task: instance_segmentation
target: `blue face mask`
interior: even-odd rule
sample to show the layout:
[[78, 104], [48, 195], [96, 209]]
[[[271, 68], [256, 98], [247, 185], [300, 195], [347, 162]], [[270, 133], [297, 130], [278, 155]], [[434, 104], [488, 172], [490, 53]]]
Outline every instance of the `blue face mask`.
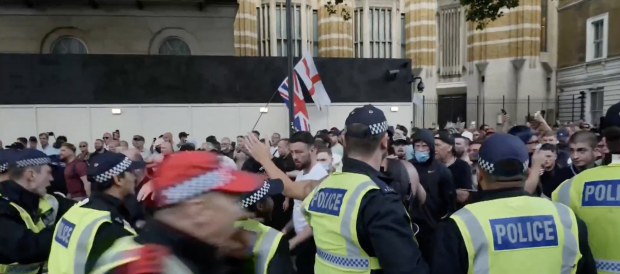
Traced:
[[424, 163], [428, 161], [430, 157], [430, 152], [425, 152], [415, 151], [414, 154], [414, 156], [417, 162], [422, 163]]

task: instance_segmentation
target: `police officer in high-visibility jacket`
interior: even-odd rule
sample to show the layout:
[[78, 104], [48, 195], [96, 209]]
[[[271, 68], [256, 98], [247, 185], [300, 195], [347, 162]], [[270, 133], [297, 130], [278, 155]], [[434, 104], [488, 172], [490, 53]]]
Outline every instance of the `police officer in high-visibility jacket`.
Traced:
[[474, 196], [474, 201], [451, 215], [449, 219], [439, 224], [434, 240], [434, 250], [430, 264], [433, 273], [472, 274], [490, 274], [494, 273], [509, 274], [536, 273], [583, 274], [596, 274], [591, 252], [588, 247], [587, 230], [584, 222], [576, 218], [572, 210], [566, 206], [543, 198], [530, 196], [524, 189], [528, 166], [529, 156], [525, 145], [518, 137], [501, 133], [496, 133], [484, 141], [479, 151], [478, 170], [479, 192]]
[[51, 174], [50, 161], [49, 157], [40, 151], [29, 149], [22, 150], [9, 150], [4, 152], [6, 163], [1, 165], [3, 170], [8, 173], [8, 180], [0, 182], [0, 273], [14, 273], [37, 274], [45, 264], [48, 258], [52, 241], [53, 228], [57, 221], [75, 202], [54, 194], [47, 194], [46, 189], [50, 184]]
[[144, 163], [132, 161], [123, 154], [111, 153], [105, 153], [94, 159], [87, 171], [87, 177], [93, 191], [92, 195], [69, 210], [61, 219], [56, 227], [50, 255], [48, 268], [49, 274], [80, 274], [89, 273], [97, 259], [119, 238], [137, 234], [128, 222], [129, 214], [122, 201], [126, 196], [134, 194], [135, 184], [136, 179], [133, 171], [137, 169], [144, 169]]
[[[237, 273], [244, 274], [248, 272], [238, 271], [234, 268], [246, 269], [243, 262], [229, 257], [233, 254], [245, 257], [250, 246], [252, 233], [240, 228], [235, 228], [235, 222], [247, 218], [248, 214], [240, 205], [240, 194], [250, 192], [263, 185], [263, 180], [256, 175], [234, 170], [221, 166], [218, 156], [209, 152], [189, 151], [171, 154], [160, 164], [152, 182], [155, 211], [152, 218], [147, 219], [143, 231], [137, 236], [124, 237], [116, 241], [112, 247], [101, 256], [91, 274], [116, 273], [120, 274], [151, 273], [187, 274], [192, 273]], [[221, 259], [223, 257], [232, 260], [234, 264]], [[250, 273], [254, 270], [249, 259]]]
[[[236, 227], [241, 227], [255, 234], [254, 244], [252, 250], [254, 257], [255, 274], [289, 274], [294, 273], [294, 269], [290, 253], [288, 241], [281, 232], [262, 223], [254, 219], [248, 219], [236, 223]], [[284, 187], [282, 181], [277, 179], [265, 181], [262, 187], [244, 195], [241, 204], [245, 208], [250, 212], [254, 214], [257, 219], [261, 219], [266, 222], [270, 222], [274, 203], [271, 197], [282, 193]]]
[[620, 273], [620, 234], [617, 230], [620, 226], [620, 102], [609, 108], [601, 124], [604, 139], [609, 153], [604, 156], [602, 166], [586, 170], [576, 175], [572, 178], [562, 183], [552, 194], [552, 199], [568, 206], [588, 225], [590, 246], [594, 257], [599, 274]]
[[428, 273], [428, 267], [422, 258], [415, 240], [411, 222], [399, 196], [386, 182], [393, 180], [380, 172], [382, 159], [387, 156], [388, 140], [388, 124], [382, 111], [370, 104], [354, 109], [345, 121], [344, 151], [346, 156], [343, 160], [343, 167], [325, 179], [321, 183], [302, 203], [302, 212], [308, 223], [312, 227], [317, 250], [314, 270], [316, 274], [384, 273]]

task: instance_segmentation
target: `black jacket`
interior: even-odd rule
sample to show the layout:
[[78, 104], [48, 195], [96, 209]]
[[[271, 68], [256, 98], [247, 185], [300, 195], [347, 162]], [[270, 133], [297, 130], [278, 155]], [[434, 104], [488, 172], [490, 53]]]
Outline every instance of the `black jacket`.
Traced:
[[93, 193], [82, 207], [92, 209], [111, 212], [111, 222], [103, 223], [96, 232], [92, 247], [89, 254], [85, 268], [85, 273], [89, 273], [93, 268], [97, 261], [106, 250], [110, 248], [117, 239], [123, 237], [133, 235], [124, 228], [124, 221], [130, 221], [131, 214], [118, 198], [102, 193]]
[[421, 253], [414, 241], [414, 234], [411, 227], [411, 221], [407, 214], [399, 196], [389, 185], [393, 179], [386, 176], [364, 162], [345, 157], [343, 161], [342, 172], [358, 173], [367, 175], [375, 182], [380, 189], [369, 192], [362, 198], [358, 213], [356, 227], [359, 244], [369, 256], [377, 257], [383, 269], [370, 272], [374, 274], [407, 274], [412, 273], [421, 274], [428, 273], [428, 266], [422, 258]]
[[420, 178], [420, 182], [426, 191], [427, 197], [425, 205], [428, 210], [435, 221], [437, 221], [443, 217], [448, 215], [455, 211], [456, 207], [456, 190], [451, 173], [447, 167], [436, 160], [434, 156], [435, 155], [434, 138], [431, 131], [422, 128], [413, 138], [414, 143], [421, 140], [427, 144], [430, 149], [430, 157], [426, 162], [422, 163], [418, 162], [415, 158], [410, 161], [416, 169]]
[[430, 158], [425, 162], [418, 162], [415, 158], [410, 161], [416, 169], [419, 175], [420, 183], [424, 188], [427, 194], [425, 203], [420, 207], [417, 199], [410, 199], [409, 213], [413, 222], [419, 226], [419, 232], [416, 236], [424, 258], [428, 261], [430, 253], [433, 248], [431, 242], [436, 224], [443, 218], [454, 212], [457, 206], [456, 193], [456, 188], [454, 184], [450, 170], [444, 165], [434, 158], [435, 153], [434, 138], [431, 131], [423, 129], [413, 136], [413, 142], [422, 141], [427, 144], [430, 149]]
[[[432, 273], [441, 274], [464, 274], [468, 273], [469, 261], [467, 249], [461, 233], [453, 219], [448, 219], [441, 222], [438, 226], [433, 243], [434, 247], [430, 262]], [[578, 233], [579, 241], [579, 249], [582, 256], [577, 266], [577, 274], [597, 274], [596, 264], [588, 244], [588, 239], [587, 228], [585, 224], [582, 220], [577, 218]], [[521, 188], [515, 188], [511, 189], [507, 189], [488, 191], [479, 191], [476, 200], [479, 201], [490, 200], [530, 195]], [[527, 262], [518, 262], [521, 263], [529, 263]]]
[[[34, 223], [36, 223], [41, 219], [42, 213], [39, 209], [40, 196], [25, 189], [20, 185], [13, 181], [0, 182], [0, 192], [2, 196], [0, 200], [0, 264], [10, 264], [15, 263], [24, 264], [28, 264], [47, 261], [50, 253], [53, 237], [54, 230], [56, 224], [50, 224], [44, 229], [37, 234], [32, 231], [27, 229], [18, 211], [9, 203], [12, 202], [18, 205], [28, 212]], [[56, 218], [56, 222], [72, 207], [75, 202], [55, 194], [50, 194], [58, 200], [59, 206]]]

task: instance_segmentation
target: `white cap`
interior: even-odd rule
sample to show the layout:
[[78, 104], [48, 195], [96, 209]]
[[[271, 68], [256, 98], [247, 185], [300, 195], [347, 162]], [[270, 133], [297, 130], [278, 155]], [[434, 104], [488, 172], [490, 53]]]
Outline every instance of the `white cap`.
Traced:
[[461, 137], [462, 136], [470, 140], [471, 141], [473, 141], [473, 135], [472, 133], [468, 131], [463, 131], [465, 132], [461, 133]]

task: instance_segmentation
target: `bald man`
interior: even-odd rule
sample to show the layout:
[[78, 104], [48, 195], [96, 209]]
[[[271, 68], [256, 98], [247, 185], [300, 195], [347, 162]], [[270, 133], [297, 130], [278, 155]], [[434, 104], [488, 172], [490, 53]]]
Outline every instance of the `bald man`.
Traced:
[[[104, 142], [104, 143], [106, 147], [109, 143], [109, 142], [113, 140], [112, 138], [112, 134], [108, 132], [104, 133], [102, 138]], [[107, 150], [107, 147], [106, 148]]]

